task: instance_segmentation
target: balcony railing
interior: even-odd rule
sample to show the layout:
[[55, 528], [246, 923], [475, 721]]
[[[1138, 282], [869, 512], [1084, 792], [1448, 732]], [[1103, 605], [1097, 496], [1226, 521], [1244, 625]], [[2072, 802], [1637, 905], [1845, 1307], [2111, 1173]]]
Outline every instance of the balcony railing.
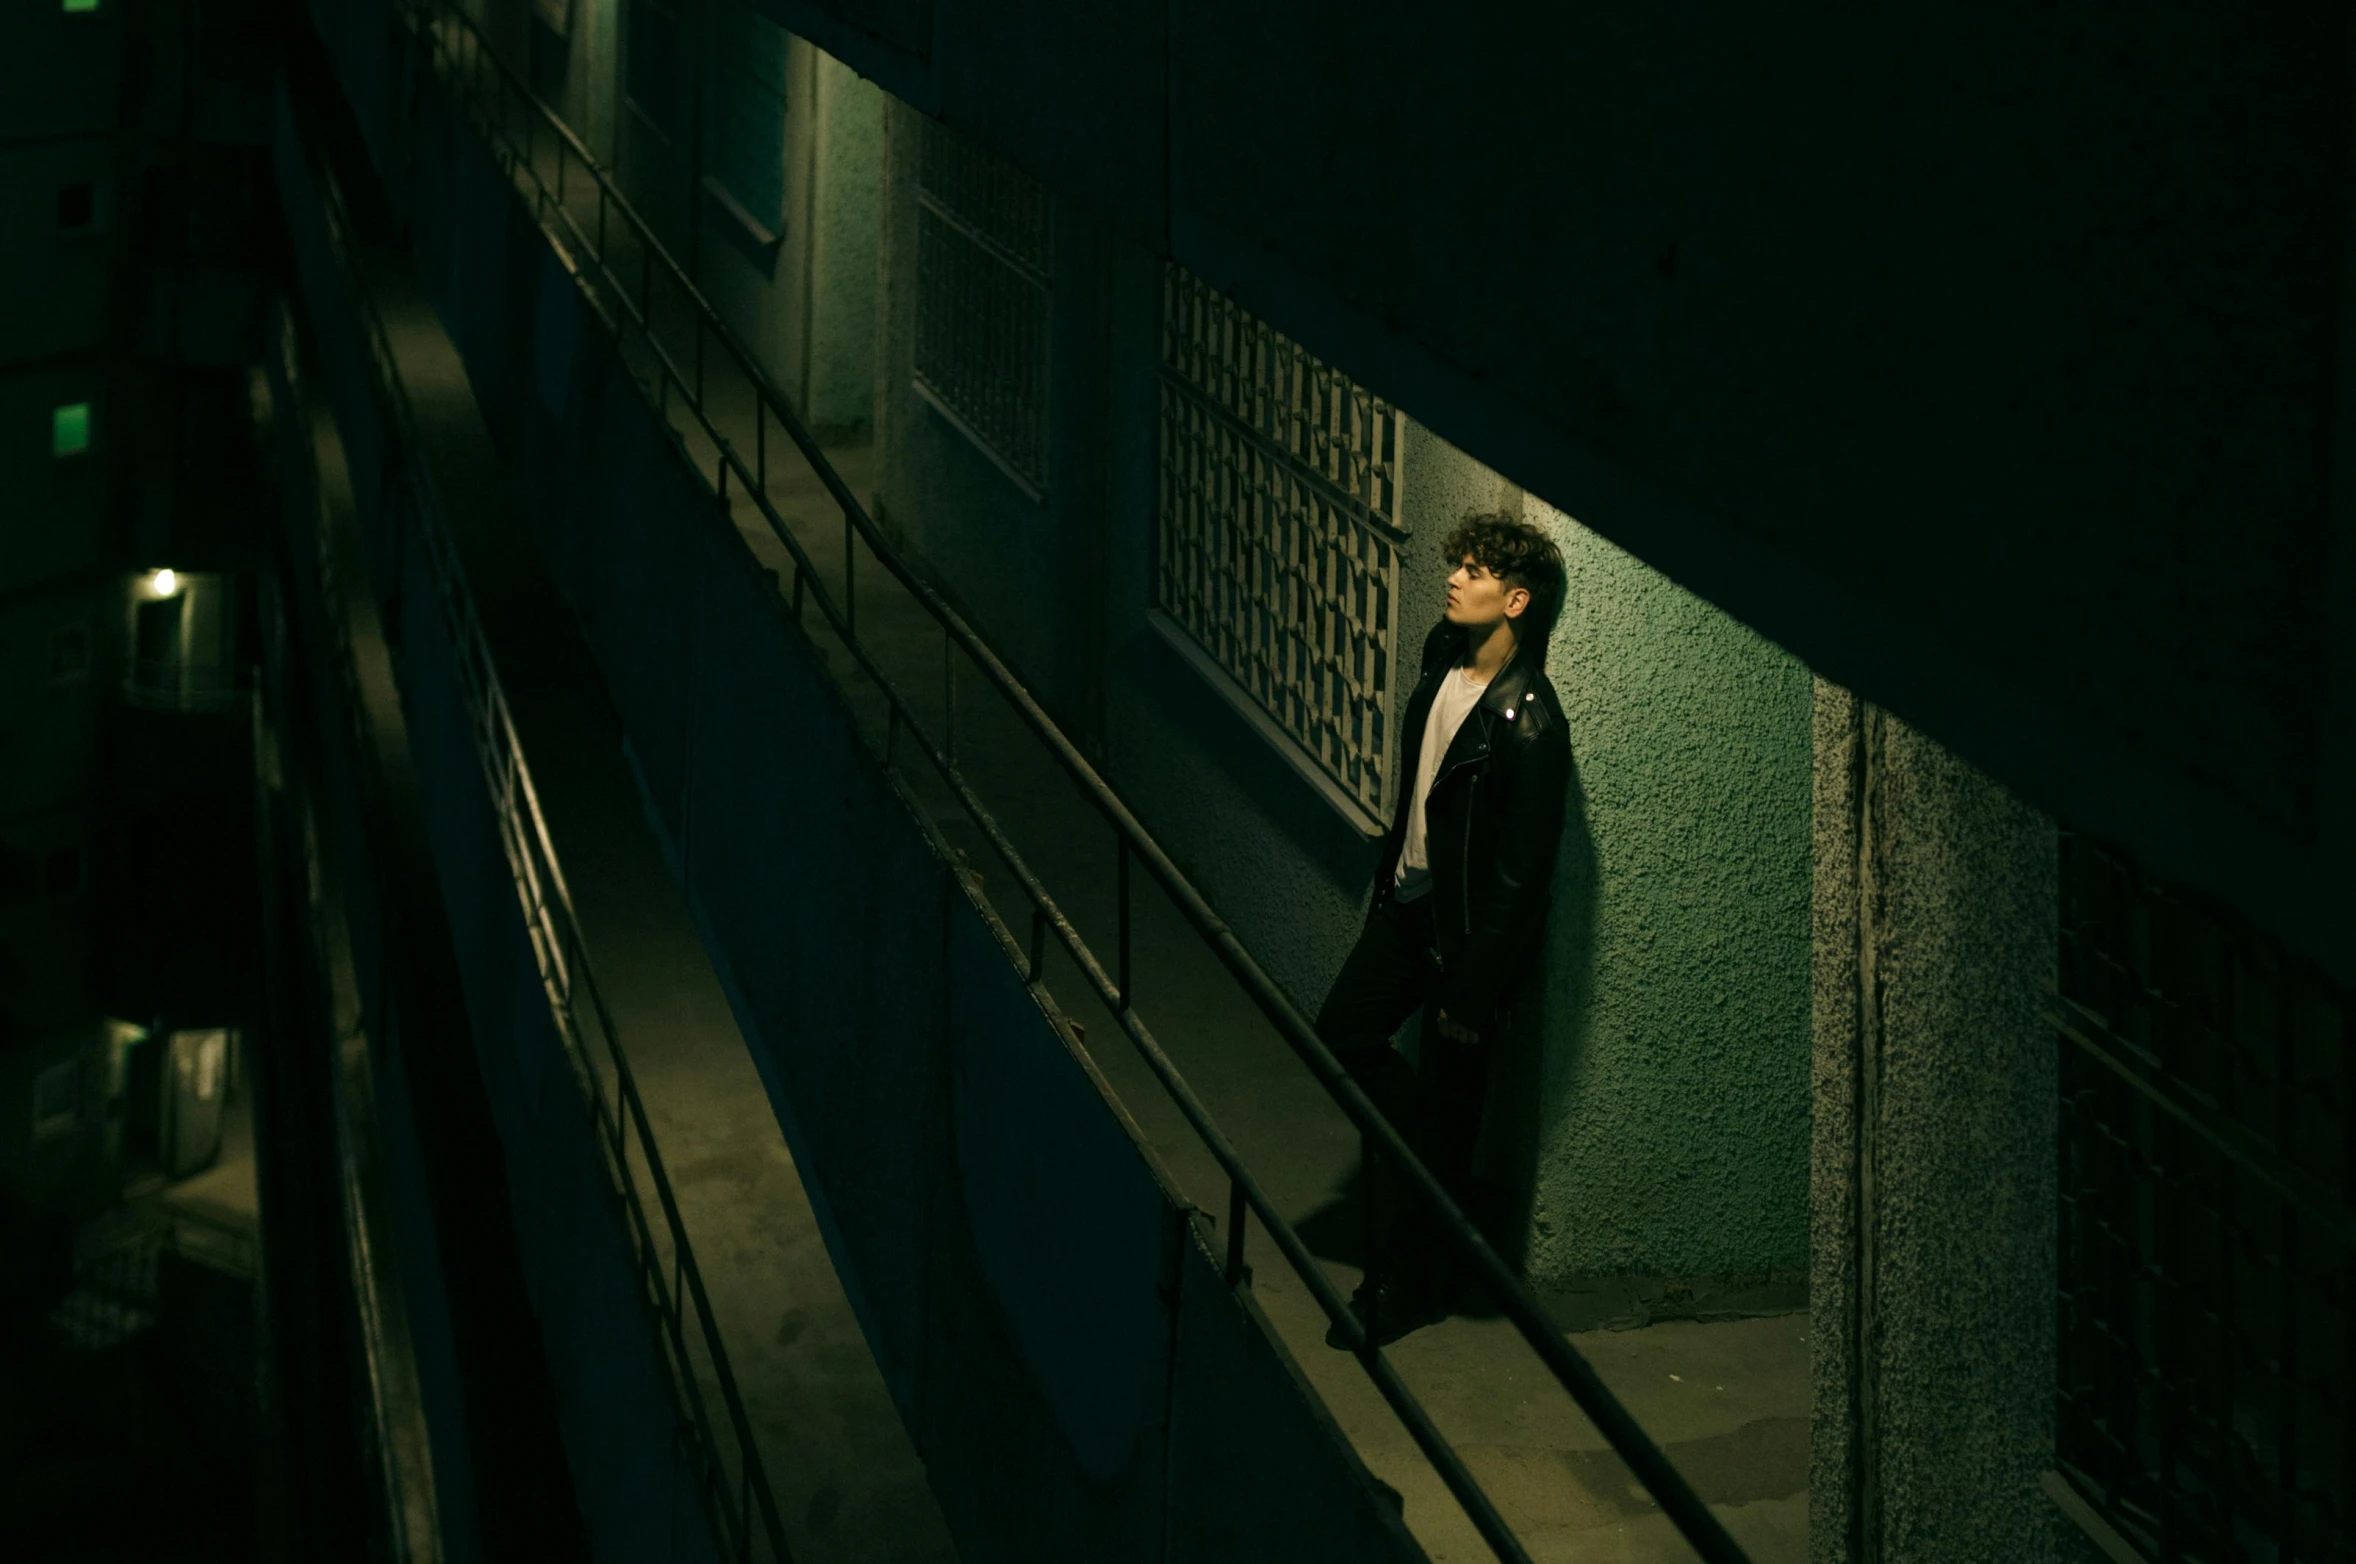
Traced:
[[[1333, 1282], [1136, 1010], [1130, 940], [1135, 872], [1141, 868], [1354, 1126], [1397, 1167], [1527, 1344], [1704, 1560], [1745, 1559], [1720, 1522], [1317, 1036], [1313, 1027], [1012, 671], [876, 525], [804, 421], [575, 133], [499, 58], [472, 20], [445, 0], [393, 0], [425, 54], [424, 78], [444, 89], [481, 135], [542, 228], [569, 259], [626, 360], [653, 366], [642, 388], [655, 415], [669, 422], [677, 409], [712, 452], [704, 472], [717, 499], [749, 498], [792, 560], [791, 600], [797, 619], [811, 606], [885, 706], [879, 758], [912, 788], [929, 772], [999, 857], [1030, 907], [1027, 939], [999, 930], [1030, 982], [1041, 982], [1049, 937], [1063, 949], [1168, 1094], [1227, 1179], [1225, 1275], [1231, 1288], [1246, 1284], [1246, 1211], [1255, 1216], [1309, 1293], [1349, 1342], [1372, 1382], [1498, 1558], [1524, 1562], [1529, 1553], [1382, 1350], [1371, 1345]], [[1102, 955], [1083, 938], [967, 780], [958, 762], [957, 691], [962, 666], [1040, 743], [1116, 838], [1117, 919], [1114, 949]], [[863, 548], [940, 629], [942, 654], [937, 718], [929, 718], [858, 631], [858, 561]], [[839, 585], [830, 580], [770, 496], [775, 437], [781, 435], [823, 486], [843, 522]]]

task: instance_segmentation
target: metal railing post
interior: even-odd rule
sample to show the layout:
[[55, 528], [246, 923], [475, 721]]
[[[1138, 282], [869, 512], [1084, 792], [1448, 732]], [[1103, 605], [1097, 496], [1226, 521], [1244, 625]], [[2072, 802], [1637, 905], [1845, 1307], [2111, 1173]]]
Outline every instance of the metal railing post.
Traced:
[[1133, 1008], [1133, 994], [1131, 961], [1132, 905], [1130, 878], [1131, 854], [1126, 840], [1116, 837], [1117, 961], [1119, 1008], [1124, 1011]]
[[1243, 1286], [1250, 1276], [1245, 1256], [1248, 1213], [1245, 1190], [1240, 1181], [1230, 1178], [1229, 1187], [1226, 1281], [1231, 1288]]

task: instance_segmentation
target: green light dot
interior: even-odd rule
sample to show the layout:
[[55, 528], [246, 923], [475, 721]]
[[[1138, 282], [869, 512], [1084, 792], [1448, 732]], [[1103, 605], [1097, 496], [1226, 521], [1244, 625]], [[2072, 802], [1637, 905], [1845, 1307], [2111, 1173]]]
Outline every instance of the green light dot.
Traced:
[[62, 0], [64, 11], [70, 14], [96, 12], [99, 8], [101, 0]]
[[86, 403], [60, 405], [53, 414], [53, 455], [60, 457], [79, 454], [87, 450], [90, 442], [90, 405]]

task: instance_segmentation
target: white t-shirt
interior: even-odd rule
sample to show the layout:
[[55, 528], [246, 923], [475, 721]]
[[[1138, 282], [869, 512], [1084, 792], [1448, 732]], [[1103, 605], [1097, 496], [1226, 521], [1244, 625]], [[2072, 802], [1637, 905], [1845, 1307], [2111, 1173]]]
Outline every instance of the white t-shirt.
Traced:
[[1470, 669], [1458, 667], [1444, 677], [1427, 716], [1407, 824], [1395, 878], [1397, 900], [1411, 903], [1429, 892], [1431, 882], [1427, 851], [1426, 800], [1454, 737], [1484, 693], [1487, 681], [1473, 681]]

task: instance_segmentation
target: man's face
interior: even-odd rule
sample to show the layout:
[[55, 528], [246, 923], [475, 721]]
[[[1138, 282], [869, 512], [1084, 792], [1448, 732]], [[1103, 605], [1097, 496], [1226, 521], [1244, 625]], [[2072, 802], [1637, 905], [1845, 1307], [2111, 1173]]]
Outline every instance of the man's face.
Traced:
[[1452, 623], [1478, 629], [1490, 629], [1504, 619], [1518, 617], [1527, 607], [1530, 595], [1526, 589], [1503, 581], [1467, 555], [1448, 579], [1446, 618]]

